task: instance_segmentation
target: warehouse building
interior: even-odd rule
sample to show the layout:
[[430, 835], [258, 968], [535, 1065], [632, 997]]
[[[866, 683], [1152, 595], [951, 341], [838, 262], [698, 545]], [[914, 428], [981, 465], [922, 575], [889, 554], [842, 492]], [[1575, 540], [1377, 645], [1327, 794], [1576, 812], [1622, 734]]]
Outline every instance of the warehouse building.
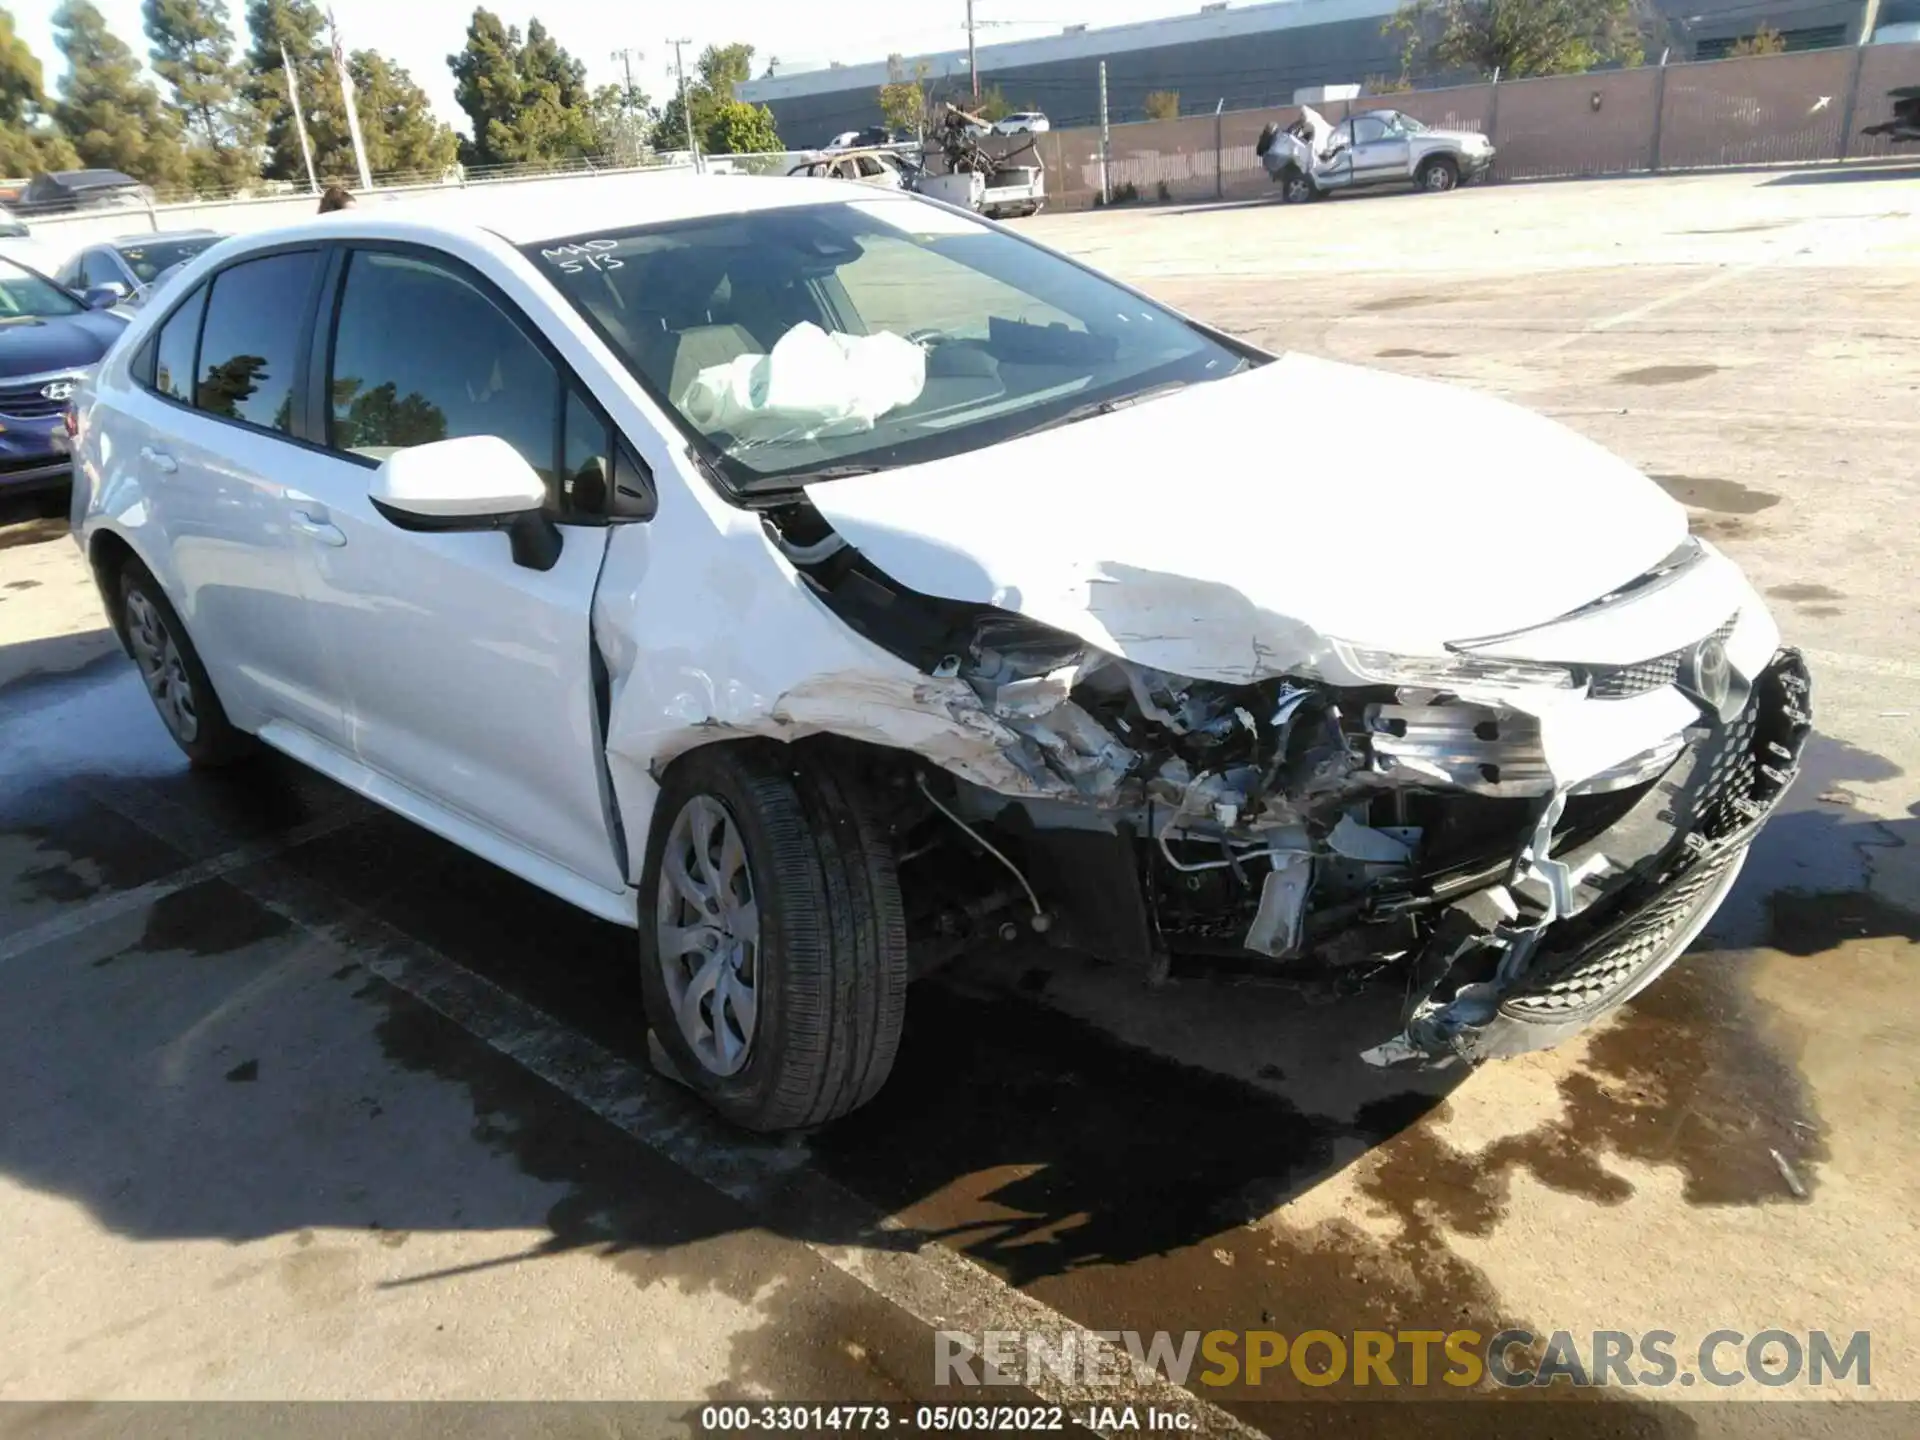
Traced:
[[[1401, 0], [1280, 0], [1276, 3], [1206, 5], [1197, 12], [1149, 22], [1107, 27], [1074, 26], [1057, 35], [979, 47], [980, 85], [999, 91], [1015, 110], [1043, 110], [1058, 127], [1098, 122], [1100, 65], [1107, 62], [1110, 114], [1115, 122], [1145, 118], [1148, 94], [1177, 91], [1183, 113], [1286, 104], [1297, 88], [1389, 78], [1401, 73], [1401, 40], [1383, 31]], [[910, 75], [923, 68], [934, 94], [963, 99], [974, 89], [965, 48], [931, 54], [812, 66], [783, 66], [738, 88], [739, 99], [769, 106], [788, 145], [820, 145], [839, 132], [882, 122], [877, 95], [897, 67]], [[1763, 24], [1781, 33], [1793, 49], [1854, 43], [1871, 0], [1656, 0], [1674, 60], [1717, 58]], [[1920, 19], [1920, 0], [1879, 0], [1877, 26]], [[1417, 84], [1475, 77], [1414, 76]]]

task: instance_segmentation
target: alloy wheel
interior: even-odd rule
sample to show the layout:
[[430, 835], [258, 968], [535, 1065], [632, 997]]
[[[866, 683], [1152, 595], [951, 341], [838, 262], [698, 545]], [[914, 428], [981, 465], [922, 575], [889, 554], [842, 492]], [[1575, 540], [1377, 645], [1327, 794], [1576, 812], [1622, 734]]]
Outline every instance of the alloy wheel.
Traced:
[[193, 685], [180, 651], [163, 617], [150, 599], [139, 590], [132, 590], [126, 598], [126, 621], [131, 651], [161, 718], [179, 742], [190, 745], [199, 735], [200, 725]]
[[737, 823], [716, 798], [703, 794], [690, 799], [675, 818], [662, 855], [656, 919], [659, 961], [667, 994], [683, 1037], [705, 1070], [722, 1077], [739, 1074], [750, 1058], [758, 1018], [760, 931], [756, 889]]

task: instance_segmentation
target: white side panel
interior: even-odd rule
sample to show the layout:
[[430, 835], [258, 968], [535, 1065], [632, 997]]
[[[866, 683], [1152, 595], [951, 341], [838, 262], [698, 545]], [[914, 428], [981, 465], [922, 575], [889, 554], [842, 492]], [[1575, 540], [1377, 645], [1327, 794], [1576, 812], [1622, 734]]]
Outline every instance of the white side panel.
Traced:
[[609, 890], [509, 840], [494, 831], [440, 805], [293, 726], [274, 721], [260, 730], [260, 740], [400, 815], [530, 883], [601, 918], [631, 928], [638, 924], [633, 892]]

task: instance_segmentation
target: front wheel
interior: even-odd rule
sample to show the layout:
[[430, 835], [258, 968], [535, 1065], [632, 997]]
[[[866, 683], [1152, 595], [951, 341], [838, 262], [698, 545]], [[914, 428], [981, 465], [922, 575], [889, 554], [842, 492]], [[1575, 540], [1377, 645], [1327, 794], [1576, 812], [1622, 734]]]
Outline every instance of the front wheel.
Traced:
[[1443, 193], [1456, 189], [1460, 183], [1460, 172], [1457, 163], [1449, 156], [1434, 156], [1424, 162], [1417, 178], [1422, 189], [1431, 193]]
[[891, 841], [857, 784], [811, 755], [763, 741], [698, 750], [672, 766], [657, 804], [640, 888], [642, 983], [648, 1021], [682, 1078], [727, 1118], [752, 1131], [781, 1131], [817, 1125], [843, 1116], [874, 1098], [893, 1065], [904, 1017], [908, 962], [904, 916]]
[[1320, 193], [1312, 179], [1295, 166], [1289, 166], [1280, 177], [1282, 203], [1293, 204], [1308, 203], [1318, 198]]

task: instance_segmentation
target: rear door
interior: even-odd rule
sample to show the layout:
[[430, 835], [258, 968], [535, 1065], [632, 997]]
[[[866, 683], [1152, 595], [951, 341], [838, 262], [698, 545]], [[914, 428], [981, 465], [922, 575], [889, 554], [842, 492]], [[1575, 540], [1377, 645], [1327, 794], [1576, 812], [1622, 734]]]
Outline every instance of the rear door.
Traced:
[[302, 488], [302, 474], [319, 456], [295, 437], [301, 421], [302, 367], [323, 265], [319, 248], [296, 248], [244, 258], [220, 270], [176, 305], [135, 367], [135, 384], [102, 397], [122, 418], [108, 417], [108, 432], [134, 452], [127, 462], [141, 482], [148, 559], [179, 612], [231, 716], [244, 728], [288, 727], [328, 747], [344, 744], [343, 708], [306, 600], [311, 571], [309, 497]]
[[[316, 616], [345, 681], [353, 754], [374, 775], [377, 798], [549, 889], [606, 914], [625, 885], [606, 796], [589, 613], [607, 538], [607, 490], [615, 449], [609, 424], [522, 314], [469, 266], [435, 250], [370, 244], [343, 249], [322, 329], [315, 337], [315, 438], [326, 446], [311, 481], [335, 537], [319, 551]], [[427, 533], [398, 529], [373, 507], [367, 488], [381, 460], [403, 447], [477, 434], [504, 437], [546, 478], [563, 543], [558, 562], [545, 572], [517, 565], [503, 533]]]

